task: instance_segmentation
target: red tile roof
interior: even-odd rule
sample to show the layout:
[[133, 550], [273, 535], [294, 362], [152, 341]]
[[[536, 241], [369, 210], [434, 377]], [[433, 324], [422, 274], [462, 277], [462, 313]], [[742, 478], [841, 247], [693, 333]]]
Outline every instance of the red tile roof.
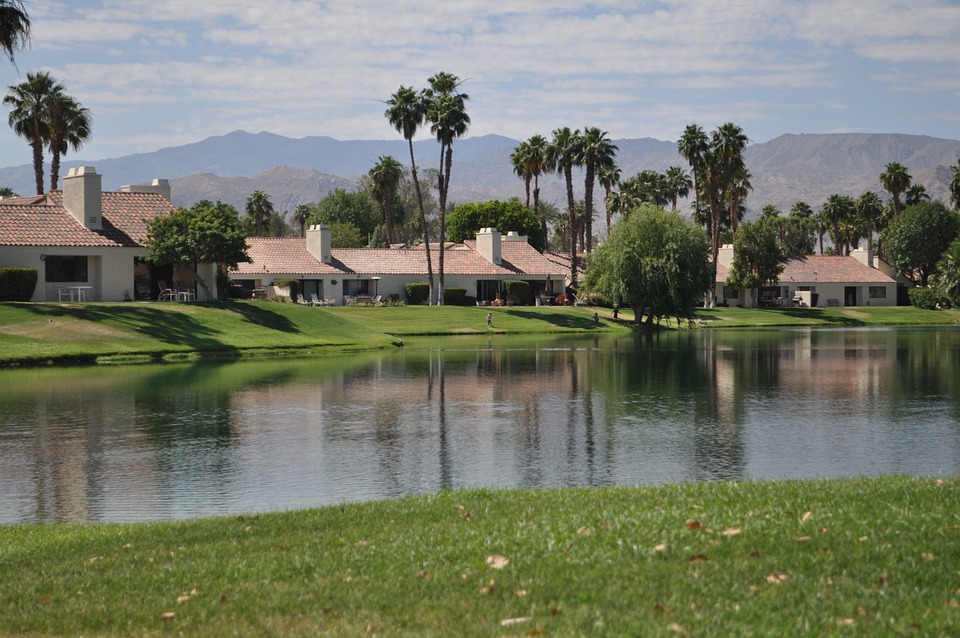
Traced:
[[[801, 284], [851, 283], [866, 284], [885, 284], [894, 283], [894, 280], [878, 270], [868, 266], [853, 256], [810, 255], [805, 257], [788, 260], [779, 279], [780, 284], [796, 283]], [[717, 265], [716, 283], [725, 283], [729, 276], [729, 269], [722, 264]]]
[[[302, 275], [314, 274], [427, 275], [426, 252], [422, 247], [379, 249], [364, 248], [331, 250], [332, 263], [324, 264], [307, 251], [305, 240], [300, 238], [248, 238], [248, 253], [252, 262], [239, 264], [233, 273], [250, 275], [264, 273]], [[559, 278], [563, 276], [562, 270], [524, 241], [504, 241], [501, 250], [502, 265], [494, 265], [476, 251], [476, 242], [471, 240], [461, 244], [448, 244], [444, 254], [444, 270], [446, 275], [471, 275], [508, 277], [513, 274], [548, 275]], [[435, 272], [438, 267], [438, 246], [431, 245], [431, 258]]]
[[52, 191], [43, 197], [21, 198], [0, 200], [0, 245], [13, 246], [90, 247], [141, 247], [147, 243], [147, 222], [155, 216], [168, 214], [174, 210], [173, 205], [161, 195], [152, 193], [102, 192], [102, 230], [88, 229], [78, 222], [63, 206], [62, 191]]

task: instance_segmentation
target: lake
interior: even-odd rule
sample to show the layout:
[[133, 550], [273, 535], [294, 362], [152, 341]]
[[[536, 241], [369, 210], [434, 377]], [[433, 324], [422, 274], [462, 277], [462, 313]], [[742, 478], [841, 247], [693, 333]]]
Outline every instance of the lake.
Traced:
[[0, 523], [167, 520], [304, 508], [466, 487], [525, 488], [657, 484], [689, 481], [829, 477], [888, 474], [953, 475], [960, 473], [960, 329], [892, 329], [700, 330], [614, 337], [471, 337], [413, 341], [400, 351], [328, 358], [262, 359], [240, 362], [0, 371]]

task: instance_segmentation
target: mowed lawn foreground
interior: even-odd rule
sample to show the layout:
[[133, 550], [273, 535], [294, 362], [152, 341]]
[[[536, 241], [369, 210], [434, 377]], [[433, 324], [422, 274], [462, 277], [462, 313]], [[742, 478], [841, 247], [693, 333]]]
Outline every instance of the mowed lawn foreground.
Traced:
[[[405, 337], [483, 334], [569, 334], [624, 331], [633, 329], [633, 312], [626, 308], [615, 321], [610, 308], [580, 307], [428, 307], [424, 306], [312, 308], [289, 303], [235, 301], [210, 304], [148, 303], [0, 303], [0, 365], [29, 365], [137, 362], [245, 356], [330, 354], [397, 347]], [[660, 329], [748, 328], [812, 326], [917, 326], [956, 325], [960, 320], [960, 310], [928, 311], [907, 307], [813, 309], [757, 309], [723, 308], [698, 310], [695, 321], [664, 320]], [[491, 313], [493, 327], [487, 327], [486, 313]]]
[[0, 527], [0, 636], [695, 636], [772, 635], [782, 636], [955, 635], [960, 627], [960, 479], [887, 477], [813, 481], [699, 483], [657, 487], [506, 491], [468, 490], [295, 512], [165, 523], [20, 525]]

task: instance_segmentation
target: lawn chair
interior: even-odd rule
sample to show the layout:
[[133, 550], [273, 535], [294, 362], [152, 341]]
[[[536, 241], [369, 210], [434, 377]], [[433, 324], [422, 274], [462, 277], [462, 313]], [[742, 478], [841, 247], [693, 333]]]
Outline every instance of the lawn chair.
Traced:
[[168, 287], [165, 281], [158, 281], [158, 285], [160, 292], [158, 297], [158, 301], [177, 301], [178, 297], [178, 292], [176, 289]]
[[325, 305], [324, 302], [319, 299], [316, 293], [310, 293], [310, 300], [309, 305], [314, 306], [321, 306]]

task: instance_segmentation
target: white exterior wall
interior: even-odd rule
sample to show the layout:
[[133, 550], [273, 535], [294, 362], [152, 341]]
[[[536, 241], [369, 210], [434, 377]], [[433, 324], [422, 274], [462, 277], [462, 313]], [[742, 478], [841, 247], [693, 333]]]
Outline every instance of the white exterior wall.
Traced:
[[[143, 249], [123, 248], [104, 249], [97, 251], [82, 247], [3, 247], [2, 252], [2, 263], [6, 266], [35, 268], [38, 272], [38, 282], [31, 301], [57, 301], [56, 284], [80, 284], [94, 286], [87, 294], [87, 301], [124, 301], [126, 291], [131, 299], [135, 297], [133, 277], [134, 257], [145, 255], [147, 251]], [[45, 263], [41, 257], [48, 255], [75, 256], [88, 256], [88, 282], [57, 282], [45, 283]]]

